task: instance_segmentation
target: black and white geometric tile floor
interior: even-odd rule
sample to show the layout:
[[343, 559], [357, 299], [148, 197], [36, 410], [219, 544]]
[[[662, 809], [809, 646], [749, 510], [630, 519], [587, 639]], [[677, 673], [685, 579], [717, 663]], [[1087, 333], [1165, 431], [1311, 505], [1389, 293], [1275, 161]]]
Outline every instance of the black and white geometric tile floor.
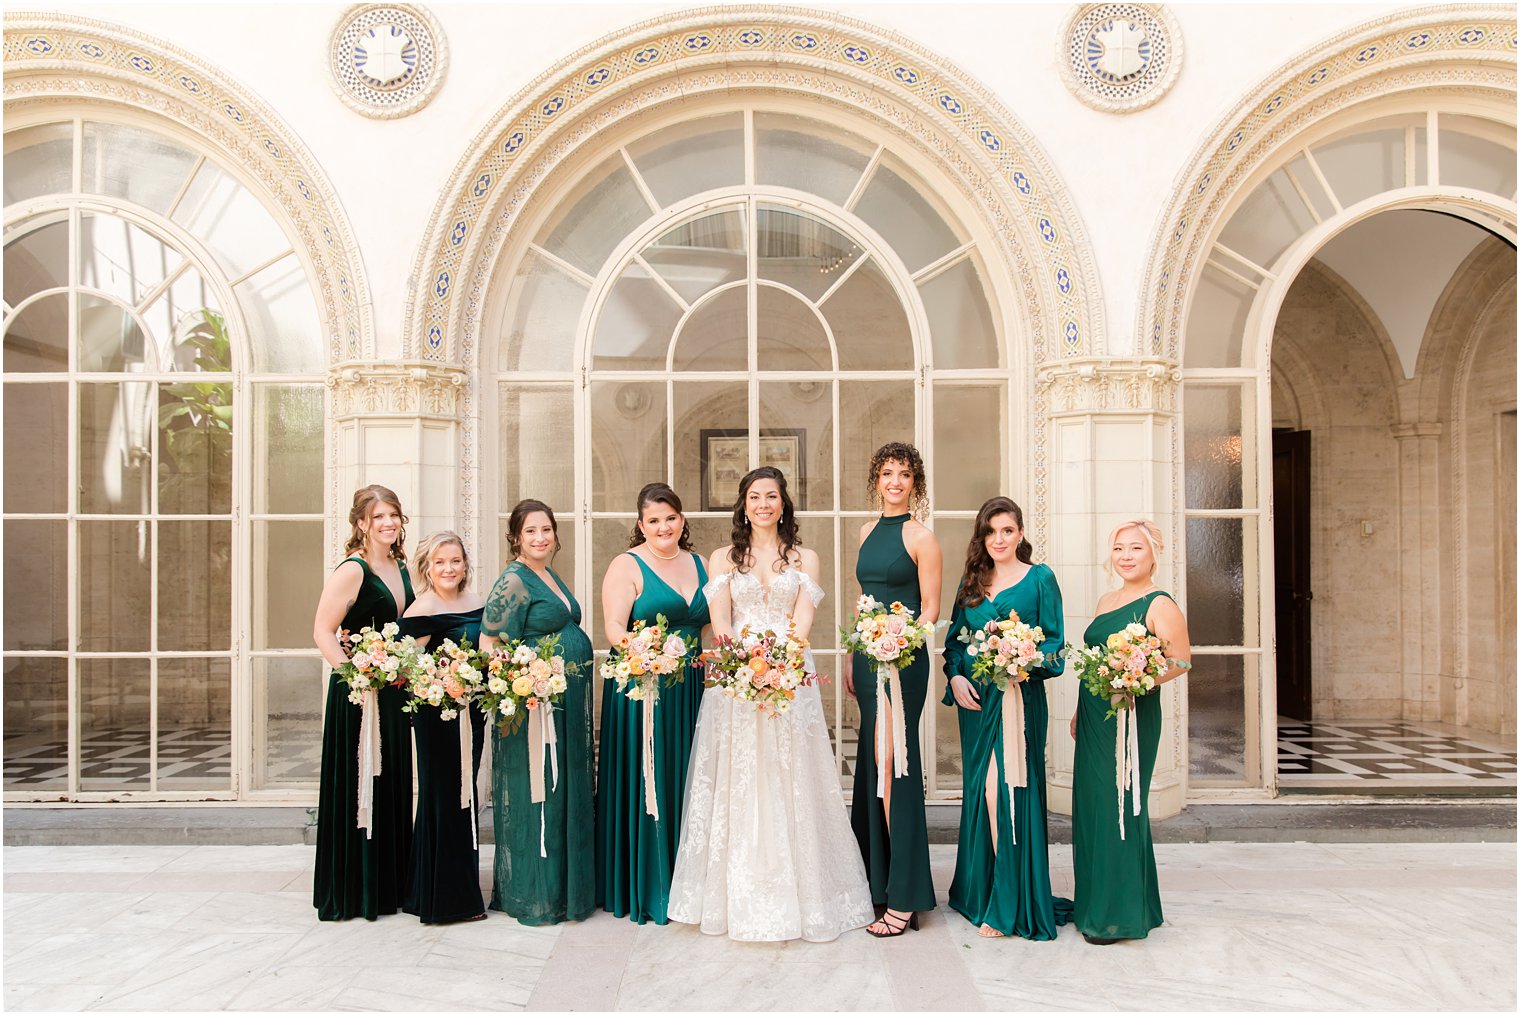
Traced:
[[1280, 718], [1278, 728], [1278, 771], [1281, 786], [1371, 787], [1375, 785], [1408, 785], [1435, 788], [1516, 787], [1516, 753], [1513, 741], [1445, 724], [1394, 720], [1304, 721]]

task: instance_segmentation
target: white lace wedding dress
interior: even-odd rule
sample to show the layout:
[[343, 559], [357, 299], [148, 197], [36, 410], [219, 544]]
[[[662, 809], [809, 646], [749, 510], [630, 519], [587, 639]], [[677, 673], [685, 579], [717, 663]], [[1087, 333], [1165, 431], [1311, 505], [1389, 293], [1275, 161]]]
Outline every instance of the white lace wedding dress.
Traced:
[[[703, 932], [748, 941], [831, 941], [845, 931], [871, 924], [875, 916], [860, 851], [849, 825], [817, 684], [801, 690], [790, 712], [771, 719], [758, 714], [753, 704], [729, 699], [716, 689], [707, 689], [702, 700], [689, 769], [683, 819], [667, 909], [671, 920], [699, 925]], [[733, 627], [784, 631], [799, 595], [806, 594], [817, 604], [825, 593], [804, 571], [790, 568], [775, 576], [768, 591], [753, 573], [721, 574], [705, 587], [709, 599], [727, 584], [733, 601]]]

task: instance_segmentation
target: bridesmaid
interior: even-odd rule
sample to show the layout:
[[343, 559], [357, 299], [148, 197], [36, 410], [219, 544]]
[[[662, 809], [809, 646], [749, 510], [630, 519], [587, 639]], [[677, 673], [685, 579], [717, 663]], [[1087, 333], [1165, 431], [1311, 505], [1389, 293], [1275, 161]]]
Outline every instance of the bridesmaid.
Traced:
[[495, 843], [494, 891], [490, 906], [532, 926], [586, 919], [595, 908], [594, 825], [592, 731], [592, 645], [580, 627], [581, 607], [550, 564], [560, 545], [554, 513], [545, 503], [529, 499], [517, 503], [508, 519], [508, 539], [513, 559], [497, 580], [486, 600], [481, 631], [481, 648], [489, 650], [499, 643], [523, 638], [534, 643], [551, 634], [560, 635], [559, 650], [565, 660], [569, 687], [552, 713], [556, 742], [553, 750], [559, 778], [547, 758], [543, 759], [545, 800], [540, 804], [531, 802], [529, 766], [529, 717], [509, 736], [493, 724], [492, 761]]
[[[1057, 654], [1065, 643], [1061, 592], [1049, 566], [1034, 564], [1019, 505], [1000, 495], [986, 501], [978, 512], [946, 640], [945, 669], [948, 679], [943, 704], [957, 705], [963, 762], [963, 801], [955, 869], [949, 893], [949, 905], [979, 927], [979, 936], [993, 938], [1014, 935], [1033, 940], [1053, 940], [1071, 915], [1071, 901], [1052, 896], [1048, 850], [1045, 755], [1049, 714], [1044, 681], [1063, 672], [1065, 663]], [[1024, 786], [1009, 787], [1005, 768], [1004, 691], [971, 679], [971, 662], [958, 635], [1006, 617], [1012, 612], [1028, 625], [1041, 627], [1046, 639], [1038, 647], [1048, 660], [1045, 666], [1030, 668], [1029, 679], [1020, 685], [1024, 725]]]
[[[408, 718], [401, 710], [406, 699], [404, 690], [390, 685], [378, 692], [381, 757], [380, 774], [373, 778], [370, 832], [358, 827], [359, 743], [362, 708], [348, 701], [348, 688], [333, 671], [328, 682], [319, 795], [313, 901], [321, 921], [342, 920], [358, 916], [371, 920], [397, 912], [407, 895], [411, 845], [412, 760]], [[348, 659], [338, 634], [393, 623], [414, 599], [404, 553], [405, 518], [396, 494], [382, 485], [368, 485], [355, 492], [349, 516], [351, 533], [345, 547], [346, 559], [337, 566], [324, 584], [314, 619], [313, 640], [330, 666], [337, 668]]]
[[[485, 737], [485, 718], [478, 708], [468, 707], [453, 720], [442, 720], [440, 708], [422, 704], [412, 715], [418, 771], [418, 795], [414, 828], [412, 882], [403, 910], [427, 924], [485, 919], [485, 907], [480, 888], [474, 785]], [[400, 622], [400, 634], [414, 636], [422, 647], [436, 650], [446, 639], [473, 647], [479, 644], [484, 598], [469, 589], [471, 570], [462, 539], [447, 529], [425, 537], [415, 554], [419, 594]], [[461, 722], [470, 724], [471, 761], [468, 804], [461, 807]]]
[[638, 620], [652, 625], [659, 614], [667, 618], [669, 634], [679, 635], [688, 646], [688, 664], [683, 681], [662, 686], [654, 712], [653, 761], [657, 818], [646, 812], [644, 780], [644, 703], [631, 701], [608, 683], [603, 690], [597, 806], [597, 894], [604, 910], [639, 923], [666, 924], [670, 881], [677, 850], [688, 761], [704, 687], [702, 670], [697, 663], [702, 629], [710, 621], [703, 589], [708, 576], [700, 558], [693, 552], [679, 496], [665, 483], [650, 483], [639, 492], [629, 551], [613, 559], [604, 578], [601, 595], [605, 631], [611, 645], [619, 644]]
[[[1070, 728], [1075, 744], [1072, 823], [1075, 888], [1075, 923], [1088, 943], [1102, 945], [1144, 936], [1163, 923], [1148, 810], [1148, 795], [1159, 743], [1162, 715], [1160, 687], [1138, 699], [1135, 707], [1139, 736], [1140, 787], [1138, 816], [1127, 793], [1121, 816], [1116, 781], [1115, 750], [1118, 716], [1106, 718], [1110, 701], [1081, 688]], [[1192, 657], [1185, 617], [1167, 592], [1157, 588], [1153, 582], [1163, 544], [1160, 530], [1153, 521], [1141, 520], [1122, 523], [1112, 534], [1107, 569], [1122, 580], [1121, 588], [1103, 594], [1095, 608], [1095, 617], [1083, 635], [1084, 644], [1099, 645], [1131, 623], [1141, 623], [1164, 642], [1169, 657], [1187, 663]], [[1172, 668], [1158, 683], [1170, 681], [1184, 672], [1181, 666]]]
[[[914, 662], [900, 673], [903, 702], [893, 701], [879, 679], [877, 663], [857, 653], [845, 660], [844, 689], [858, 700], [861, 722], [850, 819], [868, 875], [874, 904], [885, 909], [867, 931], [876, 937], [894, 937], [917, 925], [917, 912], [935, 909], [936, 903], [930, 868], [918, 726], [927, 696], [932, 642], [920, 650]], [[918, 450], [908, 443], [892, 442], [878, 448], [871, 460], [869, 494], [884, 509], [880, 518], [864, 523], [855, 575], [862, 591], [886, 605], [898, 600], [926, 622], [938, 621], [942, 557], [933, 533], [922, 523], [929, 508], [924, 465]], [[907, 774], [896, 776], [891, 727], [898, 707], [906, 730]], [[877, 758], [878, 722], [886, 725], [885, 751]], [[878, 798], [878, 765], [890, 774]]]

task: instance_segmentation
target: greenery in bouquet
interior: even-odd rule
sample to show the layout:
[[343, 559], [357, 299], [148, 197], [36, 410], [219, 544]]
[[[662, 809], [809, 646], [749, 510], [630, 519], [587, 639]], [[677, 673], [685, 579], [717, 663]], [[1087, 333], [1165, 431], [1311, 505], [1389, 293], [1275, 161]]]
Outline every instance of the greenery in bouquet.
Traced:
[[500, 645], [485, 657], [484, 687], [474, 698], [487, 719], [498, 723], [502, 734], [511, 734], [519, 728], [528, 712], [560, 701], [568, 685], [569, 668], [559, 650], [559, 635], [550, 635], [539, 640], [536, 645], [528, 640], [516, 640]]

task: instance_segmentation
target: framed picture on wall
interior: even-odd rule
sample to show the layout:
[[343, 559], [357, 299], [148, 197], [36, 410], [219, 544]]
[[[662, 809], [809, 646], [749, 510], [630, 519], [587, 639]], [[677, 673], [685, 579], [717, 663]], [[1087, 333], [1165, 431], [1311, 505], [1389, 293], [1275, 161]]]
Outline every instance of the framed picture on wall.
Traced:
[[[701, 511], [730, 511], [735, 504], [741, 479], [748, 471], [748, 431], [739, 429], [701, 429], [700, 434], [701, 474]], [[795, 508], [800, 511], [806, 509], [805, 430], [798, 428], [763, 428], [759, 435], [758, 465], [775, 467], [785, 475]]]

